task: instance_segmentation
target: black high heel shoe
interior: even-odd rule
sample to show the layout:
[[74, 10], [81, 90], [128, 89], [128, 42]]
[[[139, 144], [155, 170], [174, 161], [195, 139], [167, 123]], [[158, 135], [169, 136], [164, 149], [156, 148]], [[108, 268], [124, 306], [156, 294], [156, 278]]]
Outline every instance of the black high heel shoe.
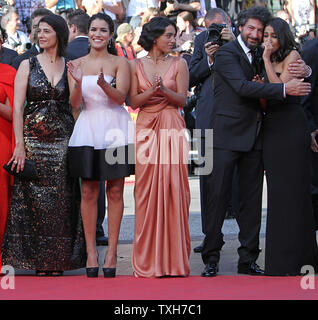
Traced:
[[102, 268], [104, 274], [104, 278], [112, 278], [116, 276], [116, 268]]
[[98, 276], [99, 271], [99, 267], [88, 267], [90, 268], [86, 268], [86, 274], [88, 278], [97, 278]]
[[[97, 278], [98, 276], [99, 271], [99, 267], [86, 267], [86, 274], [88, 278]], [[98, 251], [96, 251], [97, 257], [97, 264], [98, 266], [99, 255]]]

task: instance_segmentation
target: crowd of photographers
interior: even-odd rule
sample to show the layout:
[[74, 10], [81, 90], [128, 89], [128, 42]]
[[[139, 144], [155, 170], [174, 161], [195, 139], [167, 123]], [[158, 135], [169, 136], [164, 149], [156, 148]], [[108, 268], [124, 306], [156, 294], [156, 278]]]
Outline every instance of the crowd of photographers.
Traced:
[[[132, 26], [135, 37], [131, 42], [137, 57], [138, 54], [143, 55], [142, 49], [137, 44], [139, 30], [145, 22], [149, 21], [151, 17], [159, 15], [166, 16], [177, 24], [179, 31], [177, 37], [177, 41], [175, 50], [176, 54], [185, 55], [186, 61], [193, 52], [194, 46], [194, 38], [206, 27], [204, 18], [209, 9], [217, 7], [222, 9], [229, 14], [234, 34], [236, 34], [236, 19], [239, 11], [253, 5], [260, 5], [267, 6], [276, 14], [281, 17], [289, 23], [295, 35], [301, 43], [315, 37], [315, 30], [308, 12], [308, 19], [302, 28], [306, 28], [305, 32], [301, 32], [296, 20], [289, 11], [285, 1], [279, 1], [279, 5], [273, 8], [273, 0], [269, 1], [265, 0], [255, 0], [251, 1], [245, 0], [142, 0], [33, 0], [0, 0], [0, 10], [1, 24], [2, 28], [6, 30], [8, 36], [3, 46], [15, 50], [20, 54], [32, 46], [28, 38], [31, 32], [31, 21], [30, 16], [35, 9], [41, 8], [47, 8], [54, 12], [65, 17], [69, 12], [78, 8], [85, 10], [90, 15], [102, 11], [111, 16], [115, 23], [116, 27], [123, 23], [128, 23]], [[271, 3], [271, 9], [269, 3]]]

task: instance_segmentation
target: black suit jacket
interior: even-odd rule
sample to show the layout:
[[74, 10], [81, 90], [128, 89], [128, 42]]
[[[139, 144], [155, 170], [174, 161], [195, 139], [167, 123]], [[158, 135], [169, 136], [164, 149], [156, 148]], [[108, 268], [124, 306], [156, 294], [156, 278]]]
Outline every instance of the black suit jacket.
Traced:
[[31, 48], [25, 52], [14, 59], [12, 66], [17, 70], [19, 67], [22, 61], [28, 59], [33, 56], [35, 56], [39, 54], [39, 52], [34, 44], [33, 44]]
[[190, 79], [190, 87], [201, 85], [201, 89], [198, 95], [197, 105], [195, 110], [196, 114], [196, 129], [209, 129], [211, 124], [212, 110], [213, 93], [212, 88], [212, 81], [211, 70], [208, 64], [208, 58], [204, 48], [206, 34], [206, 30], [197, 35], [194, 44], [194, 51], [190, 61], [189, 67]]
[[213, 129], [214, 139], [214, 147], [234, 151], [239, 151], [246, 152], [252, 150], [258, 137], [260, 123], [262, 115], [259, 98], [283, 100], [283, 84], [264, 84], [253, 82], [254, 70], [241, 46], [237, 40], [236, 40], [222, 46], [216, 53], [214, 67], [214, 94], [212, 118], [211, 125]]
[[0, 50], [0, 63], [5, 64], [12, 65], [12, 64], [14, 60], [18, 55], [18, 53], [14, 50], [7, 48], [6, 48], [2, 46]]
[[66, 52], [66, 58], [69, 60], [73, 60], [84, 56], [88, 54], [89, 42], [87, 37], [78, 37], [73, 40], [68, 44]]
[[312, 132], [318, 129], [318, 61], [316, 55], [318, 51], [318, 38], [311, 40], [306, 42], [302, 52], [302, 57], [306, 64], [312, 68], [312, 75], [307, 79], [311, 84], [312, 92], [311, 90], [310, 94], [304, 97], [302, 102], [308, 119], [311, 132]]

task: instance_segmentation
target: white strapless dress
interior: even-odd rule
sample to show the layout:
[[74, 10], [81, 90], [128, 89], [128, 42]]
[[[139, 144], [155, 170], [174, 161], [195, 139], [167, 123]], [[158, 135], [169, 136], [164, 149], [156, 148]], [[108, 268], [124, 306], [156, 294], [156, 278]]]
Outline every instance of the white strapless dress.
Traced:
[[[89, 75], [83, 76], [82, 83], [83, 108], [77, 120], [71, 137], [69, 141], [70, 169], [71, 175], [77, 177], [100, 181], [116, 179], [128, 176], [134, 172], [134, 136], [135, 126], [124, 106], [118, 104], [107, 96], [104, 92], [97, 84], [98, 75]], [[113, 77], [109, 75], [105, 75], [105, 80], [109, 83], [112, 81]]]

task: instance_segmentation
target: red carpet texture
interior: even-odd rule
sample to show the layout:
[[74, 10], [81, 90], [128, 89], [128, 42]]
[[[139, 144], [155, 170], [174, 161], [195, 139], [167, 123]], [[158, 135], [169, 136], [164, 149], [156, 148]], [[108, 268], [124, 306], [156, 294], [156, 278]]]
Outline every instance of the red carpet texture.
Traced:
[[214, 278], [203, 278], [199, 276], [191, 276], [187, 278], [173, 278], [149, 279], [135, 278], [131, 276], [118, 276], [112, 279], [106, 279], [101, 276], [95, 279], [88, 279], [85, 275], [41, 278], [29, 275], [24, 276], [15, 276], [14, 281], [14, 289], [5, 289], [5, 277], [0, 278], [0, 300], [318, 300], [318, 277], [313, 278], [311, 282], [307, 282], [307, 290], [301, 289], [302, 277], [263, 277], [241, 276], [218, 276]]

